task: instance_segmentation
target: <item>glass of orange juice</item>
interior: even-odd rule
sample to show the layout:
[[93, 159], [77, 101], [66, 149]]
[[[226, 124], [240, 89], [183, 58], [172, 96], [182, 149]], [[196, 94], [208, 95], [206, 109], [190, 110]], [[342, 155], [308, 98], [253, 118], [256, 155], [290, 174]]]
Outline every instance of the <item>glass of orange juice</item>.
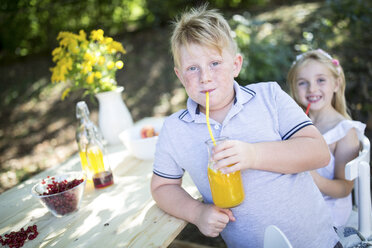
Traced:
[[[208, 156], [209, 154], [208, 163], [208, 177], [210, 185], [212, 196], [213, 201], [216, 206], [223, 208], [229, 208], [234, 207], [242, 203], [245, 195], [240, 170], [232, 173], [224, 174], [220, 171], [214, 169], [215, 160], [214, 162], [212, 158], [214, 142], [210, 139], [205, 142], [208, 148]], [[221, 137], [215, 140], [217, 145], [228, 139], [227, 137]]]

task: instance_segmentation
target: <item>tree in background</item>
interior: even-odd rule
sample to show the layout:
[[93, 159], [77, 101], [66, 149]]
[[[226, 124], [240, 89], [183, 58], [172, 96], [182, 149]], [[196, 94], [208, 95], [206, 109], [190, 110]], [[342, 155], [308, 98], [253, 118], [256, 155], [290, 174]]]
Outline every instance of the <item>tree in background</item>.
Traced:
[[370, 59], [372, 53], [370, 45], [372, 41], [372, 9], [370, 1], [336, 0], [329, 0], [324, 3], [315, 3], [320, 6], [308, 16], [306, 21], [301, 23], [298, 28], [290, 27], [277, 27], [276, 24], [281, 20], [273, 19], [262, 20], [254, 18], [250, 15], [249, 10], [265, 7], [273, 9], [278, 8], [284, 4], [279, 0], [213, 0], [209, 1], [195, 0], [113, 0], [109, 3], [98, 0], [66, 0], [62, 1], [42, 0], [1, 0], [0, 5], [0, 63], [9, 63], [10, 60], [41, 53], [50, 54], [51, 50], [57, 45], [56, 37], [59, 31], [77, 32], [81, 29], [88, 31], [100, 28], [109, 36], [127, 35], [131, 32], [137, 32], [150, 28], [169, 26], [171, 22], [183, 9], [199, 5], [208, 2], [210, 6], [220, 9], [229, 20], [236, 34], [239, 47], [245, 58], [240, 80], [246, 84], [259, 81], [276, 80], [285, 87], [285, 77], [291, 62], [297, 54], [313, 48], [322, 48], [338, 56], [345, 69], [348, 83], [348, 99], [352, 104], [352, 110], [366, 113], [372, 110], [372, 104], [369, 96], [371, 92], [372, 67]]
[[[108, 2], [97, 0], [66, 0], [62, 1], [46, 0], [2, 0], [0, 3], [0, 61], [49, 51], [54, 47], [56, 43], [55, 38], [60, 31], [78, 32], [80, 29], [89, 30], [101, 28], [110, 36], [115, 36], [119, 34], [156, 26], [166, 25], [183, 9], [188, 6], [195, 6], [207, 1], [189, 0], [173, 0], [169, 1], [159, 0], [112, 0]], [[269, 0], [251, 0], [247, 1], [237, 0], [215, 0], [209, 1], [211, 6], [217, 7], [221, 9], [228, 9], [248, 8], [253, 6], [266, 4]]]

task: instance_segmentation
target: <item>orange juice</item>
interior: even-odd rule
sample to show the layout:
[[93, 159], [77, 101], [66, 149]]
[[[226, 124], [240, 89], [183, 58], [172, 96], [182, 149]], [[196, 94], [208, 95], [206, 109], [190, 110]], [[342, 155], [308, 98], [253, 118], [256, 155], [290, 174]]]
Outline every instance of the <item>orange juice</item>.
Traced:
[[91, 146], [93, 147], [89, 147], [87, 151], [87, 156], [89, 160], [88, 170], [93, 174], [95, 174], [100, 172], [105, 171], [105, 168], [103, 160], [103, 155], [101, 150], [96, 146]]
[[210, 126], [209, 113], [209, 92], [206, 92], [206, 121], [208, 129], [211, 139], [205, 142], [208, 148], [209, 163], [208, 166], [208, 177], [210, 185], [212, 197], [214, 204], [219, 207], [223, 208], [227, 208], [234, 207], [240, 204], [244, 199], [244, 190], [240, 171], [232, 172], [234, 173], [224, 174], [218, 170], [214, 170], [213, 167], [214, 161], [212, 160], [213, 154], [213, 147], [227, 140], [227, 137], [220, 137], [216, 139], [214, 138], [212, 130]]
[[212, 196], [214, 204], [219, 207], [223, 208], [227, 208], [234, 207], [240, 204], [244, 199], [244, 190], [241, 177], [241, 172], [237, 171], [232, 173], [226, 174], [221, 173], [219, 170], [214, 170], [208, 166], [208, 177], [211, 189]]

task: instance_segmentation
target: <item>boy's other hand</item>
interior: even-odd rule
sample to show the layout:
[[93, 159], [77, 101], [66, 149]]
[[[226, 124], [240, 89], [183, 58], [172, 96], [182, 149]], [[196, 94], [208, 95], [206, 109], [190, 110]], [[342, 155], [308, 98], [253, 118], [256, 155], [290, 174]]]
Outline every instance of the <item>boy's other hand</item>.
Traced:
[[237, 140], [227, 140], [220, 144], [219, 144], [212, 149], [214, 153], [213, 158], [217, 162], [214, 166], [215, 169], [220, 169], [221, 172], [226, 174], [241, 170], [250, 168], [254, 165], [256, 157], [256, 153], [254, 145], [249, 143], [244, 142]]
[[214, 205], [208, 204], [203, 204], [200, 212], [196, 222], [196, 225], [200, 231], [202, 233], [206, 236], [213, 237], [217, 237], [220, 233], [226, 226], [229, 221], [235, 221], [235, 218], [232, 213], [231, 209], [222, 209]]

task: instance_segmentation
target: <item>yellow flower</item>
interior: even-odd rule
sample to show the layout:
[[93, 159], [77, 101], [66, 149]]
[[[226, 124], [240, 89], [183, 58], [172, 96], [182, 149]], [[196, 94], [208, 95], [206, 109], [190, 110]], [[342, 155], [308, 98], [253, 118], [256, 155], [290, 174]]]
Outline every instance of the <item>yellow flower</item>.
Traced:
[[51, 67], [52, 75], [51, 80], [54, 84], [54, 82], [58, 82], [65, 81], [66, 77], [66, 76], [72, 68], [72, 59], [68, 57], [63, 57], [62, 59], [58, 61], [56, 67], [52, 68]]
[[91, 33], [91, 38], [92, 40], [103, 41], [104, 37], [103, 38], [104, 31], [101, 29], [97, 29], [99, 30], [93, 30]]
[[81, 30], [76, 34], [69, 32], [61, 31], [57, 37], [59, 44], [52, 52], [52, 59], [55, 64], [50, 70], [52, 74], [51, 79], [52, 83], [62, 82], [67, 84], [68, 86], [62, 95], [63, 100], [72, 91], [80, 89], [84, 89], [86, 94], [94, 94], [106, 91], [113, 90], [117, 87], [115, 77], [116, 70], [123, 68], [124, 64], [122, 60], [119, 60], [119, 53], [123, 54], [127, 53], [120, 42], [115, 41], [110, 37], [105, 37], [102, 29], [90, 31], [89, 40], [85, 31]]
[[110, 69], [114, 68], [115, 64], [113, 61], [109, 61], [111, 62], [108, 62], [107, 67], [108, 70], [112, 70]]
[[86, 80], [86, 81], [88, 84], [92, 84], [94, 80], [94, 74], [93, 73], [89, 75], [88, 76]]
[[52, 83], [57, 83], [55, 82], [64, 81], [62, 80], [63, 78], [59, 73], [58, 68], [52, 68], [50, 69], [52, 73], [51, 79]]
[[92, 54], [91, 54], [88, 52], [86, 52], [83, 57], [85, 59], [83, 60], [89, 61], [93, 60], [93, 58]]
[[79, 40], [81, 41], [85, 41], [86, 39], [86, 34], [84, 30], [80, 30], [79, 33]]
[[60, 59], [63, 55], [63, 51], [61, 47], [58, 47], [56, 48], [52, 51], [53, 61], [54, 62]]
[[62, 94], [61, 99], [62, 100], [64, 100], [69, 94], [71, 90], [71, 88], [67, 88], [67, 90], [66, 88]]
[[98, 63], [101, 67], [105, 62], [105, 57], [101, 56], [100, 55], [98, 59]]
[[126, 51], [123, 47], [121, 43], [114, 41], [108, 45], [107, 49], [110, 53], [114, 54], [112, 53], [120, 52], [124, 54], [126, 53]]
[[123, 62], [119, 60], [120, 61], [117, 61], [115, 65], [116, 65], [117, 69], [122, 69], [124, 64], [123, 63]]
[[105, 44], [109, 44], [113, 42], [113, 39], [110, 37], [106, 37], [103, 41], [102, 43]]
[[71, 49], [72, 53], [75, 54], [79, 53], [79, 48], [76, 46], [72, 46]]
[[89, 43], [89, 42], [85, 40], [83, 41], [82, 42], [80, 46], [81, 50], [85, 51], [86, 50], [88, 49]]
[[65, 75], [69, 70], [72, 70], [72, 66], [73, 62], [71, 58], [69, 57], [65, 57], [61, 59], [57, 64], [57, 65], [60, 69], [60, 70], [64, 72]]
[[95, 72], [95, 76], [97, 79], [101, 79], [102, 77], [102, 76], [101, 72]]
[[87, 74], [92, 71], [92, 66], [90, 61], [87, 61], [83, 63], [82, 66], [82, 72], [85, 74]]

